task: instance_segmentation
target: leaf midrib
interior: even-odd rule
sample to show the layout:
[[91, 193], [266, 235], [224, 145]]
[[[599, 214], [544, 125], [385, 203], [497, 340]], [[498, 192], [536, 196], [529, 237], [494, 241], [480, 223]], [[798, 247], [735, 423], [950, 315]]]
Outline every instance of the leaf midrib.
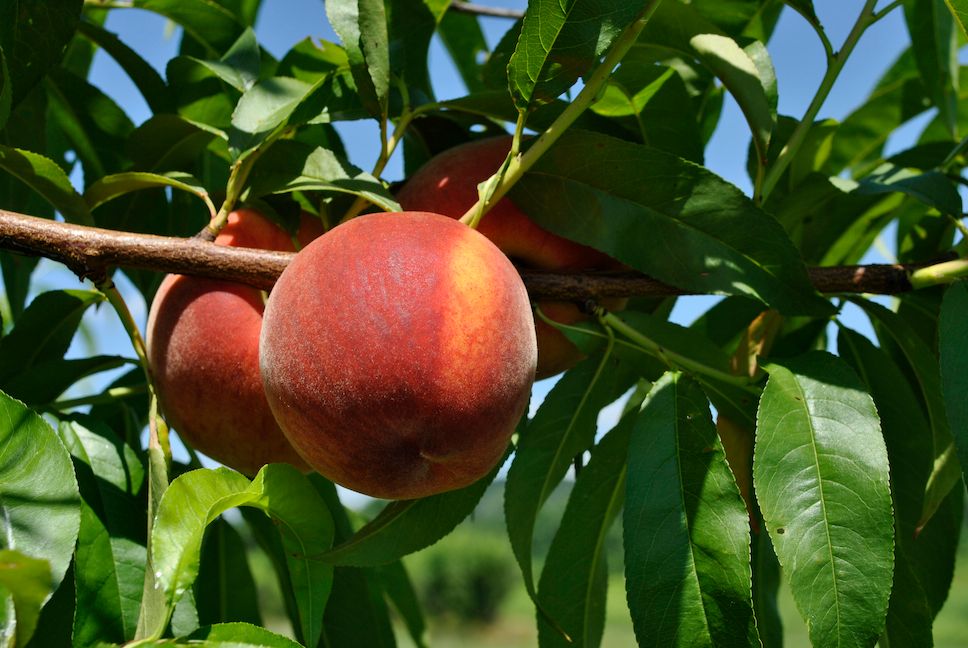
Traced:
[[798, 400], [803, 404], [803, 409], [806, 413], [807, 428], [810, 436], [810, 445], [814, 460], [814, 466], [816, 470], [820, 505], [829, 559], [834, 595], [834, 607], [836, 611], [838, 646], [840, 642], [840, 632], [842, 625], [840, 603], [841, 598], [838, 578], [828, 515], [826, 508], [826, 499], [824, 493], [823, 479], [817, 447], [816, 432], [810, 410], [809, 403], [800, 381], [794, 377], [794, 387], [799, 396]]

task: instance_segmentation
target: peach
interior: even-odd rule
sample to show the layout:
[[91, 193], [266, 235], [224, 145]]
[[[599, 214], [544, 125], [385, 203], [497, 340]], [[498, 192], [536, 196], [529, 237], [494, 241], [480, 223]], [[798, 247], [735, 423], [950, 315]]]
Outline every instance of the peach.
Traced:
[[288, 439], [310, 466], [338, 484], [375, 497], [391, 499], [418, 498], [466, 486], [484, 476], [502, 457], [517, 423], [526, 409], [533, 380], [537, 353], [532, 312], [524, 285], [509, 259], [481, 234], [450, 218], [429, 212], [364, 215], [333, 229], [298, 253], [279, 279], [267, 302], [261, 340], [260, 363], [268, 403]]
[[[258, 365], [258, 345], [264, 307], [263, 293], [257, 289], [234, 283], [180, 275], [167, 275], [163, 281], [152, 303], [147, 326], [147, 341], [149, 361], [162, 410], [168, 422], [189, 445], [214, 459], [247, 475], [253, 475], [266, 463], [287, 462], [306, 470], [305, 464], [289, 444], [273, 418], [263, 390]], [[287, 251], [295, 250], [292, 240], [288, 234], [253, 210], [241, 209], [230, 214], [228, 222], [216, 239], [216, 244]], [[297, 238], [306, 243], [322, 233], [322, 223], [305, 214]]]
[[[397, 198], [403, 210], [425, 210], [459, 218], [478, 201], [477, 185], [491, 176], [502, 164], [510, 148], [511, 137], [494, 137], [459, 145], [436, 156], [416, 172], [398, 193]], [[624, 266], [601, 252], [553, 234], [537, 225], [508, 198], [502, 198], [481, 220], [478, 230], [498, 246], [518, 267], [569, 272], [592, 269], [620, 269]], [[584, 357], [559, 330], [537, 318], [536, 322], [538, 351], [537, 378], [545, 378], [567, 370]], [[577, 305], [569, 302], [541, 302], [537, 305], [548, 318], [563, 324], [572, 324], [586, 318]], [[614, 308], [624, 305], [624, 299], [604, 305]]]

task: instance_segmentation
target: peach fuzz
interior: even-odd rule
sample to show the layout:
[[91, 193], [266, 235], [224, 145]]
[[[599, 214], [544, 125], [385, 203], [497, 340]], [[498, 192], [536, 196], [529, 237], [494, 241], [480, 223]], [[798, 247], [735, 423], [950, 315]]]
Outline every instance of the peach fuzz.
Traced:
[[[436, 156], [417, 171], [398, 192], [397, 198], [403, 210], [425, 210], [459, 218], [478, 201], [477, 185], [491, 176], [502, 164], [511, 146], [511, 137], [499, 136], [459, 145]], [[478, 230], [493, 242], [520, 267], [568, 272], [592, 269], [621, 269], [624, 265], [599, 251], [548, 232], [536, 224], [506, 196], [496, 203], [479, 223]], [[537, 379], [553, 376], [573, 366], [584, 356], [558, 329], [536, 318], [538, 353]], [[538, 302], [543, 314], [560, 324], [571, 324], [587, 318], [573, 302]], [[624, 305], [624, 299], [605, 304], [613, 309]]]
[[516, 270], [503, 253], [479, 233], [439, 213], [367, 214], [337, 227], [302, 250], [281, 275], [268, 300], [262, 334], [260, 362], [268, 402], [285, 435], [310, 466], [337, 483], [375, 497], [394, 499], [418, 498], [466, 486], [484, 476], [504, 455], [509, 439], [528, 404], [537, 355], [533, 318], [527, 294]]
[[[210, 457], [247, 475], [253, 475], [266, 463], [287, 462], [305, 470], [305, 464], [289, 444], [273, 418], [264, 394], [258, 366], [258, 345], [264, 307], [263, 293], [255, 288], [229, 282], [179, 275], [168, 275], [164, 279], [152, 303], [147, 326], [147, 341], [149, 361], [162, 410], [168, 422], [189, 445]], [[293, 252], [294, 245], [290, 235], [251, 209], [240, 209], [230, 214], [228, 222], [216, 239], [215, 244]], [[322, 224], [316, 219], [304, 214], [297, 238], [305, 244], [322, 233]]]

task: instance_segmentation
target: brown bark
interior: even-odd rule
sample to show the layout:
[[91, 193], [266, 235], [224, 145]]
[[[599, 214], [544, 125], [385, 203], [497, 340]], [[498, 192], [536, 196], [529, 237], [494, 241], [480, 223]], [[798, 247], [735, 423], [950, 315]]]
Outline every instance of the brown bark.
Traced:
[[[0, 209], [0, 248], [29, 255], [45, 257], [63, 263], [82, 278], [97, 277], [113, 267], [128, 267], [230, 280], [265, 289], [271, 288], [294, 254], [288, 253], [220, 246], [195, 238], [179, 238], [129, 233], [70, 224], [24, 215]], [[577, 301], [613, 296], [669, 296], [689, 293], [637, 272], [591, 272], [567, 274], [521, 269], [521, 276], [532, 298]], [[911, 290], [908, 274], [917, 265], [867, 265], [809, 268], [809, 276], [815, 287], [822, 293], [862, 293], [895, 294]]]

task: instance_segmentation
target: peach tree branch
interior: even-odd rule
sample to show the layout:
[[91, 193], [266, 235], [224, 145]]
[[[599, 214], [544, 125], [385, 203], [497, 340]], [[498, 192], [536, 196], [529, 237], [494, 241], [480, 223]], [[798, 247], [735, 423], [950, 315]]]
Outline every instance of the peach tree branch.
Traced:
[[[123, 232], [59, 222], [0, 209], [0, 248], [27, 255], [45, 257], [64, 264], [81, 278], [101, 278], [110, 268], [123, 267], [192, 275], [233, 281], [264, 289], [270, 289], [295, 254], [290, 253], [222, 246], [195, 238], [180, 238]], [[689, 293], [637, 272], [600, 272], [564, 273], [521, 269], [521, 276], [532, 298], [582, 302], [612, 296], [667, 296]], [[882, 264], [809, 268], [810, 279], [817, 290], [827, 294], [846, 293], [897, 294], [913, 290], [910, 274], [932, 264]]]

